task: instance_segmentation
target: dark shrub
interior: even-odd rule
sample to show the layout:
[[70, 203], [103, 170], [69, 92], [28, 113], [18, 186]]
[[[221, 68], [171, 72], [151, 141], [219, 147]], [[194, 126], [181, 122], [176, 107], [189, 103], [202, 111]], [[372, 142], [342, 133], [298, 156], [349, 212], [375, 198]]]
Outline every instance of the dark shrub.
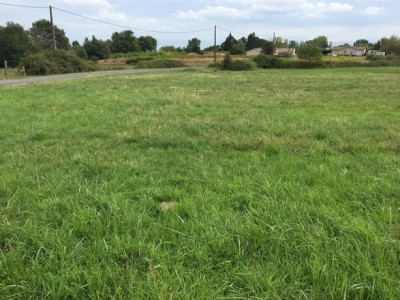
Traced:
[[138, 63], [136, 67], [139, 68], [144, 69], [148, 69], [167, 68], [177, 68], [184, 67], [184, 66], [183, 62], [177, 60], [169, 59], [156, 59], [154, 60], [146, 61], [142, 61]]
[[25, 66], [26, 73], [29, 75], [39, 75], [58, 74], [78, 72], [92, 71], [96, 69], [94, 65], [80, 58], [72, 51], [70, 52], [62, 50], [58, 50], [56, 51], [47, 51], [28, 56], [22, 59], [19, 64], [20, 67]]
[[148, 61], [156, 59], [153, 57], [136, 57], [134, 58], [129, 58], [124, 62], [127, 64], [134, 65], [142, 61]]
[[245, 71], [250, 70], [255, 68], [255, 66], [254, 62], [247, 60], [232, 60], [231, 64], [230, 65], [230, 69], [228, 70], [235, 71]]
[[278, 58], [273, 56], [262, 54], [260, 54], [254, 58], [254, 60], [257, 65], [257, 67], [266, 69], [269, 68], [282, 68], [285, 66], [284, 65], [281, 59]]

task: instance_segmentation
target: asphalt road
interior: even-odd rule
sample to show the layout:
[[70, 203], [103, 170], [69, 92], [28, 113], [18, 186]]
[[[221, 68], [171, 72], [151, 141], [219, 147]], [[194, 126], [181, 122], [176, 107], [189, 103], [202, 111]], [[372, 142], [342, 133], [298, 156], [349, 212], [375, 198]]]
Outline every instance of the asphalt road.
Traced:
[[16, 79], [0, 80], [0, 86], [5, 86], [25, 84], [43, 82], [47, 82], [63, 80], [69, 80], [85, 78], [98, 77], [106, 76], [123, 75], [135, 74], [144, 73], [155, 73], [168, 72], [184, 70], [188, 68], [172, 68], [170, 69], [133, 69], [125, 70], [103, 71], [83, 73], [74, 73], [58, 75], [45, 76]]

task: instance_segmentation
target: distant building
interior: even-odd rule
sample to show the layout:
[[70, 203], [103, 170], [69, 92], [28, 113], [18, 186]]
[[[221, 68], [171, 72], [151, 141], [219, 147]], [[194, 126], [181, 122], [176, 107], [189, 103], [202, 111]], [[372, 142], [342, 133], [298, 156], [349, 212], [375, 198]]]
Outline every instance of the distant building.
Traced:
[[[274, 55], [279, 56], [288, 56], [286, 57], [296, 56], [296, 52], [295, 48], [275, 48], [274, 53]], [[262, 53], [262, 48], [255, 48], [246, 52], [246, 55], [251, 56], [256, 56]]]
[[368, 50], [367, 54], [370, 55], [376, 55], [385, 56], [385, 52], [378, 50]]
[[246, 51], [246, 55], [249, 56], [256, 56], [262, 53], [262, 48], [255, 48], [253, 49], [252, 49], [248, 51]]
[[288, 57], [296, 56], [296, 52], [295, 48], [275, 48], [274, 55]]
[[349, 47], [343, 46], [339, 47], [333, 47], [332, 50], [332, 54], [334, 55], [338, 55], [357, 56], [362, 56], [366, 55], [367, 49], [366, 47], [355, 47], [347, 46]]

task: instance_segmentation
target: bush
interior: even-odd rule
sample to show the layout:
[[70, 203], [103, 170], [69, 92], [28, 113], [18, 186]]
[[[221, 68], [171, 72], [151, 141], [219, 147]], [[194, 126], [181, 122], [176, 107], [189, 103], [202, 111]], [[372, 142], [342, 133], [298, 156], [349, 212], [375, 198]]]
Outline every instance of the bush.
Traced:
[[79, 72], [92, 71], [96, 69], [94, 65], [89, 62], [85, 61], [77, 56], [74, 52], [70, 52], [62, 50], [55, 51], [48, 51], [42, 52], [28, 56], [22, 59], [19, 64], [20, 67], [25, 66], [26, 74], [31, 75], [39, 75], [58, 74]]
[[153, 57], [136, 57], [134, 58], [130, 58], [125, 61], [126, 64], [135, 65], [140, 62], [144, 61], [148, 61], [156, 59]]
[[238, 71], [243, 71], [250, 70], [255, 68], [255, 66], [254, 62], [247, 60], [232, 60], [229, 55], [226, 55], [221, 65], [221, 69], [223, 70]]
[[253, 59], [257, 66], [257, 67], [265, 69], [270, 68], [282, 68], [285, 66], [284, 65], [281, 59], [278, 58], [273, 56], [262, 54], [260, 54]]
[[177, 60], [167, 59], [156, 59], [154, 60], [146, 61], [142, 61], [138, 63], [136, 67], [139, 68], [144, 69], [148, 69], [167, 68], [177, 68], [184, 67], [184, 66], [183, 62]]

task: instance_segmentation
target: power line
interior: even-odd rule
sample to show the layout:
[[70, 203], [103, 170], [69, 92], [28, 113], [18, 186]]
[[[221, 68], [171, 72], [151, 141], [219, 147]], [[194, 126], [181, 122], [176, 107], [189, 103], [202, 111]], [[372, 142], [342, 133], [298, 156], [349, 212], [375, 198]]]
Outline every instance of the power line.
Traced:
[[249, 34], [245, 33], [237, 32], [227, 29], [217, 26], [218, 29], [228, 32], [232, 33], [246, 36], [247, 35]]
[[178, 34], [195, 33], [207, 31], [211, 30], [211, 28], [197, 30], [189, 31], [165, 31], [151, 30], [139, 28], [136, 28], [128, 26], [118, 24], [100, 20], [75, 13], [62, 9], [55, 7], [52, 8], [68, 14], [69, 14], [83, 18], [100, 23], [101, 23], [122, 28], [135, 30], [138, 31], [148, 32], [153, 33], [174, 34]]
[[[100, 23], [117, 27], [139, 31], [152, 33], [167, 34], [179, 34], [196, 33], [208, 31], [213, 29], [214, 28], [210, 28], [188, 31], [166, 31], [152, 30], [127, 26], [114, 23], [97, 19], [89, 17], [69, 11], [59, 8], [53, 6], [52, 8], [59, 11], [82, 18], [86, 19]], [[38, 6], [22, 5], [12, 4], [0, 2], [0, 5], [28, 8], [43, 9], [48, 9], [49, 7]]]
[[31, 8], [38, 9], [48, 9], [49, 7], [40, 6], [36, 6], [22, 5], [13, 4], [5, 3], [0, 2], [0, 5], [10, 6], [17, 7]]

